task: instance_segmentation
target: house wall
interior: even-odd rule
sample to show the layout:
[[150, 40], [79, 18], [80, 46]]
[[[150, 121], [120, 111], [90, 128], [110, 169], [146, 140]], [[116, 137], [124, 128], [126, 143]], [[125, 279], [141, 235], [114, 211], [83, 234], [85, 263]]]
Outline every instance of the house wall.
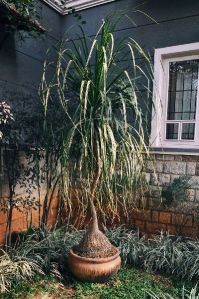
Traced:
[[[23, 41], [19, 41], [16, 37], [10, 36], [5, 39], [5, 34], [1, 27], [0, 36], [0, 102], [5, 100], [10, 103], [13, 110], [16, 111], [23, 109], [25, 106], [28, 107], [30, 116], [38, 103], [38, 86], [40, 82], [44, 61], [46, 58], [46, 53], [49, 48], [51, 48], [50, 54], [47, 59], [52, 60], [56, 55], [56, 46], [61, 37], [61, 18], [60, 14], [45, 4], [41, 3], [41, 9], [39, 9], [40, 18], [40, 23], [46, 28], [47, 32], [43, 35], [37, 38], [27, 38]], [[12, 232], [17, 231], [26, 230], [31, 222], [33, 226], [37, 226], [39, 222], [38, 210], [33, 209], [29, 212], [20, 206], [14, 209], [13, 213]], [[5, 175], [0, 171], [0, 202], [9, 200], [9, 195], [8, 182]], [[7, 217], [2, 208], [0, 211], [0, 244], [4, 242]], [[57, 206], [56, 195], [50, 210], [49, 223], [50, 226], [56, 222]], [[15, 197], [26, 196], [19, 184], [16, 189]], [[45, 195], [45, 189], [41, 195], [41, 200], [43, 200]], [[37, 191], [35, 191], [35, 197], [37, 197]]]
[[[198, 171], [199, 159], [199, 154], [193, 155], [194, 151], [190, 150], [183, 150], [184, 154], [181, 149], [174, 150], [166, 149], [167, 155], [162, 148], [158, 150], [163, 153], [152, 154], [146, 170], [146, 176], [150, 186], [150, 191], [145, 199], [141, 201], [137, 208], [132, 211], [130, 223], [149, 235], [165, 230], [173, 234], [179, 233], [193, 237], [198, 236], [198, 214], [199, 192], [199, 175]], [[109, 15], [116, 14], [120, 11], [127, 14], [129, 18], [123, 17], [119, 22], [115, 31], [115, 36], [121, 38], [133, 38], [150, 54], [152, 61], [154, 56], [154, 49], [171, 46], [197, 42], [199, 41], [198, 33], [199, 15], [199, 2], [196, 0], [187, 1], [171, 0], [166, 1], [150, 0], [145, 2], [138, 0], [123, 0], [101, 6], [80, 12], [82, 18], [86, 23], [83, 27], [85, 31], [92, 38], [101, 24], [101, 20]], [[190, 188], [187, 192], [186, 200], [183, 203], [179, 201], [168, 205], [162, 197], [161, 194], [162, 187], [171, 183], [173, 179], [185, 175], [191, 175]], [[79, 39], [79, 32], [78, 27], [74, 25], [76, 21], [73, 16], [68, 16], [62, 19], [62, 34], [66, 33], [74, 41]], [[122, 65], [130, 66], [131, 57], [126, 56], [121, 61]]]
[[[128, 15], [128, 19], [125, 15], [122, 17], [117, 26], [115, 32], [115, 37], [124, 38], [131, 38], [137, 41], [151, 57], [152, 62], [154, 58], [154, 49], [159, 48], [190, 43], [198, 42], [199, 3], [197, 0], [191, 0], [188, 4], [187, 0], [181, 0], [179, 6], [179, 0], [170, 0], [166, 1], [150, 0], [144, 2], [140, 0], [123, 0], [110, 3], [104, 5], [78, 12], [86, 23], [83, 27], [84, 31], [93, 39], [101, 23], [101, 20], [111, 15], [116, 16], [120, 13]], [[74, 16], [70, 15], [62, 18], [61, 26], [62, 30], [62, 36], [65, 35], [74, 41], [78, 41], [81, 35], [81, 34], [77, 25], [77, 20]], [[130, 51], [129, 53], [120, 59], [120, 63], [127, 67], [130, 72], [131, 70], [131, 62]], [[143, 97], [150, 107], [152, 102], [146, 99], [146, 94], [142, 89], [140, 93], [140, 102], [144, 104]], [[146, 123], [150, 130], [150, 119], [148, 122], [148, 117], [152, 117], [145, 111], [146, 117]], [[142, 65], [142, 59], [137, 59], [137, 63]], [[152, 90], [152, 81], [150, 87]]]
[[[119, 23], [115, 32], [117, 37], [132, 37], [143, 46], [146, 50], [150, 51], [152, 57], [154, 53], [154, 48], [164, 47], [169, 46], [187, 43], [198, 42], [198, 26], [197, 26], [199, 19], [199, 4], [197, 0], [192, 0], [189, 2], [186, 0], [181, 0], [179, 6], [179, 0], [170, 0], [166, 1], [151, 0], [144, 2], [140, 0], [124, 0], [105, 4], [96, 8], [92, 8], [79, 12], [86, 24], [83, 27], [89, 36], [94, 36], [102, 20], [103, 19], [110, 15], [116, 15], [120, 12], [129, 16], [128, 18], [124, 16]], [[74, 39], [78, 38], [77, 36], [78, 28], [76, 25], [76, 19], [72, 16], [63, 16], [61, 25], [62, 31], [62, 35], [67, 32], [70, 37]]]
[[[123, 17], [118, 24], [115, 33], [116, 37], [131, 37], [141, 44], [150, 54], [153, 60], [154, 48], [158, 48], [189, 43], [198, 42], [199, 6], [198, 0], [169, 0], [165, 1], [151, 0], [144, 2], [140, 0], [124, 0], [107, 4], [79, 12], [86, 23], [83, 27], [90, 37], [94, 36], [103, 18], [114, 13], [122, 12], [130, 17]], [[197, 232], [197, 203], [199, 200], [199, 190], [195, 183], [198, 183], [199, 177], [198, 170], [199, 156], [188, 155], [190, 153], [182, 154], [173, 153], [169, 154], [162, 154], [152, 155], [152, 160], [154, 160], [158, 181], [155, 178], [154, 172], [149, 166], [147, 170], [147, 177], [154, 192], [149, 194], [144, 203], [140, 203], [139, 209], [134, 210], [132, 214], [132, 223], [144, 231], [150, 234], [163, 229], [174, 233], [178, 232], [180, 228], [179, 223], [183, 224], [183, 233], [196, 236]], [[28, 39], [23, 42], [19, 43], [12, 37], [6, 40], [0, 48], [0, 94], [1, 98], [11, 100], [17, 107], [18, 103], [16, 95], [22, 94], [37, 99], [37, 91], [42, 71], [42, 66], [46, 56], [46, 52], [49, 47], [54, 48], [62, 37], [67, 36], [74, 40], [79, 38], [77, 35], [79, 32], [77, 24], [77, 19], [71, 15], [67, 16], [62, 16], [45, 4], [42, 4], [43, 8], [41, 11], [41, 23], [47, 30], [45, 36], [40, 39]], [[174, 210], [175, 207], [165, 207], [161, 202], [161, 196], [160, 191], [162, 186], [171, 182], [174, 177], [190, 173], [191, 172], [192, 179], [193, 184], [186, 202], [192, 204], [192, 209], [185, 208], [180, 210]], [[14, 216], [13, 231], [27, 228], [27, 220], [25, 216], [16, 212]], [[0, 212], [0, 243], [2, 240], [6, 220], [4, 214]], [[1, 176], [0, 178], [0, 196], [3, 196], [5, 189], [5, 185]], [[126, 56], [125, 58], [121, 59], [121, 63], [129, 65], [130, 57]], [[51, 59], [55, 58], [56, 52], [52, 51], [49, 57]], [[4, 37], [4, 33], [0, 31], [0, 44]], [[36, 225], [37, 217], [35, 213], [35, 223]]]
[[[61, 18], [59, 14], [49, 7], [47, 5], [43, 4], [39, 10], [39, 14], [41, 15], [41, 24], [46, 28], [47, 32], [43, 35], [38, 38], [31, 38], [29, 37], [23, 41], [19, 40], [12, 35], [4, 40], [5, 36], [5, 32], [1, 29], [0, 36], [0, 64], [1, 70], [0, 74], [1, 94], [6, 88], [8, 84], [10, 89], [19, 89], [21, 86], [21, 89], [26, 88], [33, 91], [37, 89], [40, 81], [43, 65], [44, 61], [46, 57], [46, 53], [47, 49], [51, 47], [55, 47], [59, 40], [60, 40], [61, 34], [60, 26]], [[52, 55], [51, 58], [55, 55], [51, 50]], [[9, 97], [9, 93], [3, 96]]]

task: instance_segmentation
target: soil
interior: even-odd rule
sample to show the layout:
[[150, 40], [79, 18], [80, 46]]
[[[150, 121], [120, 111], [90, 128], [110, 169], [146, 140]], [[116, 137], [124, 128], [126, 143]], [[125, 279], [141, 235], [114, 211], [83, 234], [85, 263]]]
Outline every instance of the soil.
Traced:
[[28, 299], [26, 298], [33, 299], [69, 299], [74, 298], [75, 294], [75, 292], [74, 288], [68, 287], [70, 286], [65, 286], [59, 283], [53, 283], [51, 287], [52, 287], [52, 289], [48, 291], [50, 292], [44, 293], [41, 291], [39, 291], [33, 294], [29, 297], [23, 297], [19, 299]]
[[80, 253], [77, 249], [75, 245], [73, 248], [74, 253], [78, 255], [78, 256], [90, 258], [106, 258], [114, 256], [118, 251], [117, 252], [117, 248], [112, 245], [110, 249], [106, 251], [99, 251], [97, 252], [95, 251], [87, 253]]

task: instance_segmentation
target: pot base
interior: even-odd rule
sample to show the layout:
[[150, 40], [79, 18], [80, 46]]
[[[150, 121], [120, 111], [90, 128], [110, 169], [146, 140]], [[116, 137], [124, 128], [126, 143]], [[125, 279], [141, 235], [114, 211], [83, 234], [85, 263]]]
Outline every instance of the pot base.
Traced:
[[82, 281], [95, 282], [105, 282], [109, 280], [116, 274], [119, 269], [121, 265], [121, 259], [119, 254], [120, 254], [119, 250], [117, 248], [117, 252], [114, 256], [106, 258], [88, 258], [77, 255], [72, 249], [69, 251], [68, 258], [68, 263], [70, 270], [75, 277]]

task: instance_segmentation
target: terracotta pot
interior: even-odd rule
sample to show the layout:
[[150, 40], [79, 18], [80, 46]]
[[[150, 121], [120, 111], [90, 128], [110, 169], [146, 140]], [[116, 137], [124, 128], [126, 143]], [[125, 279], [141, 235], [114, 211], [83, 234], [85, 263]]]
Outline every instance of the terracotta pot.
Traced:
[[73, 275], [77, 278], [82, 281], [99, 282], [104, 282], [110, 279], [115, 274], [116, 274], [119, 269], [121, 265], [121, 261], [120, 254], [119, 250], [117, 248], [117, 252], [114, 256], [106, 258], [90, 258], [82, 257], [74, 253], [72, 249], [69, 251], [68, 260], [68, 264], [71, 271]]

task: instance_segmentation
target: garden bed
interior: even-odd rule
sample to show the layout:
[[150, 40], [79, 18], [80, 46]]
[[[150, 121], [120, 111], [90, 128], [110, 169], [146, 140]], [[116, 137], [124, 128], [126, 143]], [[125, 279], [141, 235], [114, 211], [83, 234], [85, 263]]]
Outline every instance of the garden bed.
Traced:
[[67, 264], [67, 253], [70, 248], [79, 242], [84, 232], [65, 227], [52, 231], [45, 229], [31, 229], [25, 234], [19, 235], [13, 247], [6, 251], [1, 250], [0, 263], [0, 286], [1, 292], [0, 299], [34, 298], [39, 299], [49, 298], [50, 299], [62, 298], [115, 299], [119, 298], [146, 299], [180, 299], [199, 298], [191, 296], [187, 292], [182, 298], [182, 291], [183, 285], [190, 291], [192, 287], [192, 293], [197, 292], [194, 288], [199, 278], [199, 241], [163, 234], [152, 239], [147, 239], [140, 237], [138, 232], [119, 227], [105, 232], [107, 237], [120, 249], [123, 266], [116, 277], [107, 284], [81, 283], [75, 280], [69, 270]]

